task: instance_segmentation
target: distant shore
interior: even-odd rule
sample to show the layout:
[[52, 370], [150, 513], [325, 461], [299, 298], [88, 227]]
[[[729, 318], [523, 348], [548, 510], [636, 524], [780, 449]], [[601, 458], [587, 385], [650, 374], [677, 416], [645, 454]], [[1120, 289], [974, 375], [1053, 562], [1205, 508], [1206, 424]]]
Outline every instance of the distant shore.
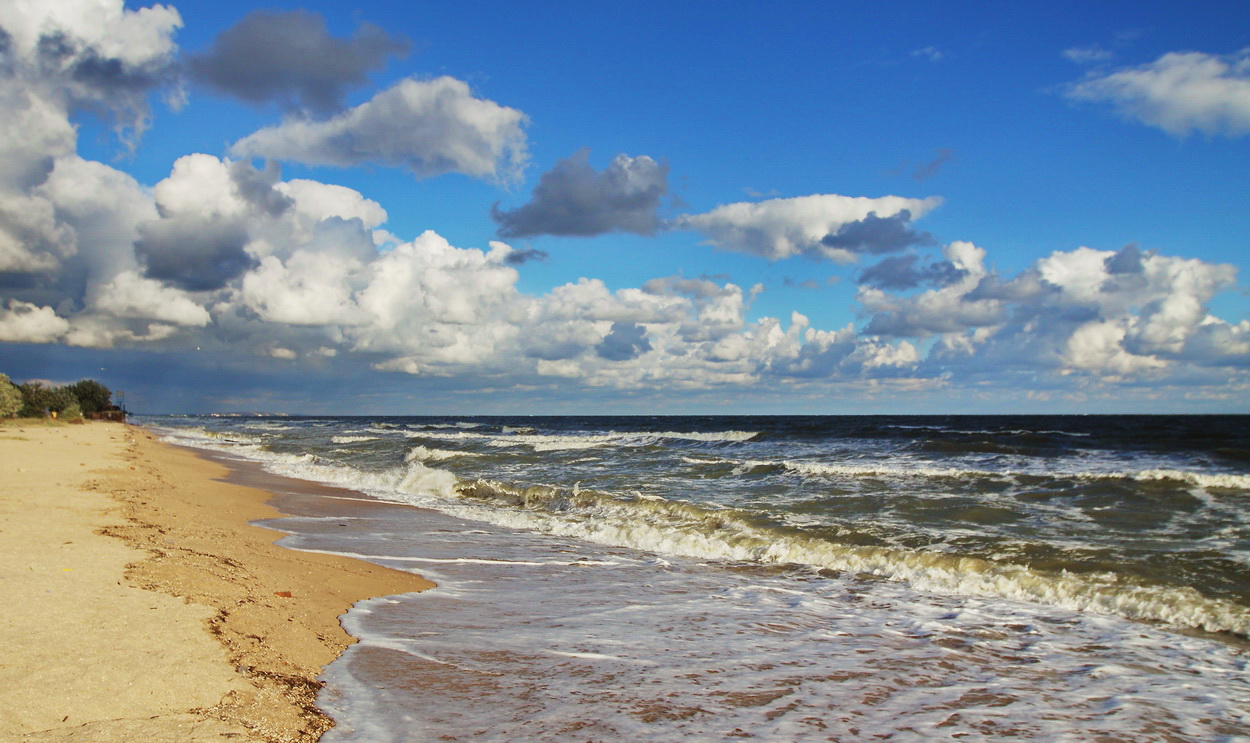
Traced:
[[116, 423], [92, 422], [82, 425], [10, 422], [0, 427], [0, 525], [0, 582], [13, 641], [0, 665], [0, 738], [28, 741], [219, 741], [223, 740], [314, 741], [333, 724], [315, 705], [319, 672], [353, 642], [336, 621], [358, 599], [425, 590], [433, 584], [417, 576], [341, 557], [283, 549], [273, 544], [282, 534], [248, 523], [282, 515], [265, 504], [271, 493], [224, 482], [228, 468], [158, 441], [143, 429]]

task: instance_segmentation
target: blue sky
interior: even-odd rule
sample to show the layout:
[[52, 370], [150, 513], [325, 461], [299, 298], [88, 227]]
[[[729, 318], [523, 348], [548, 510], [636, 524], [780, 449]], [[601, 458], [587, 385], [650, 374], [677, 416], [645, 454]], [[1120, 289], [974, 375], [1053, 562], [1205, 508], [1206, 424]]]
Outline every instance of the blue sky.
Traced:
[[149, 412], [256, 410], [355, 413], [1225, 412], [1250, 410], [1250, 304], [1244, 287], [1250, 238], [1250, 7], [1242, 3], [1101, 3], [1061, 9], [1050, 3], [502, 3], [182, 2], [153, 6], [109, 0], [66, 0], [46, 9], [0, 0], [4, 142], [0, 152], [0, 369], [17, 380], [98, 378]]

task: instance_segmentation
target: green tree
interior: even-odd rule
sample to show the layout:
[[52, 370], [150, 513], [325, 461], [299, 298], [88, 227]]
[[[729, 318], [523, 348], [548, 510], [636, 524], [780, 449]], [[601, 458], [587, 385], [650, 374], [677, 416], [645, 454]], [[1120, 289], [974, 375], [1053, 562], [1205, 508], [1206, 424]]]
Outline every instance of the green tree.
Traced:
[[6, 418], [15, 416], [23, 406], [23, 399], [20, 391], [11, 381], [8, 376], [0, 373], [0, 418]]
[[23, 406], [18, 412], [19, 417], [43, 417], [50, 408], [53, 402], [52, 396], [53, 390], [38, 382], [28, 382], [18, 386], [23, 400]]
[[107, 387], [92, 379], [85, 379], [67, 386], [67, 388], [76, 398], [83, 414], [90, 414], [108, 410], [112, 407], [111, 392]]

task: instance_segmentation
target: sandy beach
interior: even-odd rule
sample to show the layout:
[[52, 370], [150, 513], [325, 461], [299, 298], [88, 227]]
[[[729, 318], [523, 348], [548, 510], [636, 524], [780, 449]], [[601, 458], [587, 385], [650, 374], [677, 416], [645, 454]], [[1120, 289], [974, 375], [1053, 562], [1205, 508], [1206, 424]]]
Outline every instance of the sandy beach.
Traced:
[[230, 472], [225, 466], [155, 440], [145, 430], [120, 424], [32, 425], [11, 422], [0, 428], [0, 586], [6, 603], [3, 619], [6, 649], [0, 660], [0, 741], [121, 741], [316, 740], [333, 723], [314, 706], [319, 671], [353, 641], [338, 624], [338, 617], [360, 599], [423, 590], [433, 585], [417, 576], [345, 558], [284, 549], [273, 544], [282, 534], [248, 522], [278, 517], [265, 491], [222, 482]]

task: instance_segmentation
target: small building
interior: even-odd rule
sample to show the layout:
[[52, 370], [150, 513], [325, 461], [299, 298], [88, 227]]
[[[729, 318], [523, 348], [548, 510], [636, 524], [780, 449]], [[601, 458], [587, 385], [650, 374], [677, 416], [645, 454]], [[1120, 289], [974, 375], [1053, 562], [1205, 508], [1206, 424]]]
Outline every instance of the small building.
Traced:
[[89, 414], [86, 417], [92, 420], [99, 420], [125, 423], [127, 412], [116, 405], [110, 408], [110, 409]]

